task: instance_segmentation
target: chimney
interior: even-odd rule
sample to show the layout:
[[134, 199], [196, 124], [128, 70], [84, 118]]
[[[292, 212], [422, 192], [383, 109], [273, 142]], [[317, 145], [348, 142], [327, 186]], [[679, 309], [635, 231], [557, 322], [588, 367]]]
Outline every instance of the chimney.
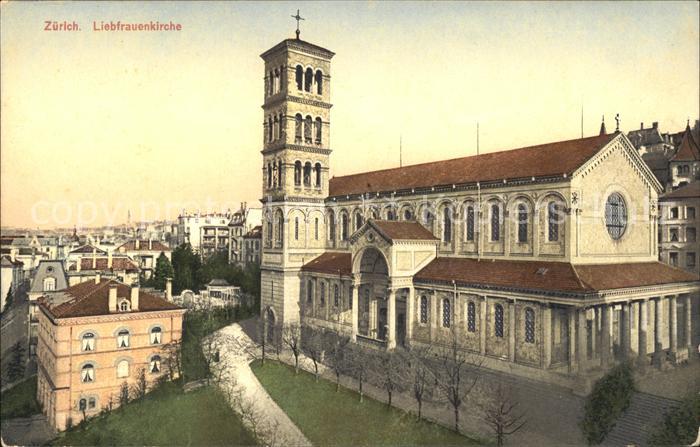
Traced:
[[107, 268], [110, 269], [111, 269], [113, 265], [112, 252], [110, 251], [108, 251], [107, 260]]
[[140, 248], [140, 240], [137, 238], [135, 241], [135, 250], [139, 250]]
[[166, 300], [170, 302], [172, 302], [173, 301], [172, 296], [172, 278], [166, 278], [166, 291], [165, 289], [166, 295]]
[[95, 270], [96, 270], [96, 249], [97, 248], [93, 247], [92, 260], [92, 269]]
[[643, 130], [644, 126], [643, 122], [641, 122], [640, 125], [640, 130]]
[[134, 283], [131, 287], [131, 310], [134, 311], [138, 311], [139, 309], [139, 292], [140, 288], [138, 283]]
[[112, 312], [116, 312], [117, 310], [117, 284], [113, 283], [111, 283], [109, 289], [109, 302], [108, 300], [109, 307], [109, 311]]
[[96, 272], [95, 277], [95, 284], [100, 284], [101, 280], [101, 276], [100, 272]]
[[652, 127], [655, 129], [659, 128], [658, 127], [658, 122], [653, 122]]
[[148, 246], [149, 251], [152, 250], [152, 239], [149, 235]]

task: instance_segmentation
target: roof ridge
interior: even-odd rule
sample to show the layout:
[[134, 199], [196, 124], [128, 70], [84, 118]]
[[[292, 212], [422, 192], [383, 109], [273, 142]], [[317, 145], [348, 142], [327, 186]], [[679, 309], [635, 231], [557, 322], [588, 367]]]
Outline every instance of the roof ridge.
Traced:
[[[88, 298], [94, 295], [98, 291], [102, 289], [105, 285], [109, 284], [114, 280], [108, 279], [103, 285], [102, 280], [93, 290], [89, 290], [88, 293], [81, 297], [75, 297], [75, 295], [73, 300], [66, 302], [67, 306], [66, 307], [68, 311], [78, 304], [81, 303]], [[90, 283], [87, 281], [82, 283], [76, 284], [76, 286]]]
[[569, 264], [572, 270], [577, 281], [582, 288], [588, 290], [593, 290], [594, 288], [590, 285], [581, 279], [575, 265], [569, 262], [568, 264]]

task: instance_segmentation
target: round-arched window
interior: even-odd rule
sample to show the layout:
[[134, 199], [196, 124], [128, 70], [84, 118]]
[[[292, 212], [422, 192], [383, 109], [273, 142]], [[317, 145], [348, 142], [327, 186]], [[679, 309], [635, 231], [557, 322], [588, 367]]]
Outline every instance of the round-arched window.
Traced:
[[627, 212], [626, 205], [622, 196], [618, 193], [612, 193], [608, 198], [606, 202], [605, 213], [605, 222], [607, 230], [611, 237], [616, 240], [620, 238], [624, 234], [627, 224]]

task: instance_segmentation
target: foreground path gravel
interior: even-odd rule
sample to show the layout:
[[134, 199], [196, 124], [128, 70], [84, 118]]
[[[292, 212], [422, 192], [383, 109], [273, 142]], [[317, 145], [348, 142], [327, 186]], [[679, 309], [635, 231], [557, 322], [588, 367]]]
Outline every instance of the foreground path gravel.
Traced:
[[[237, 341], [233, 343], [225, 343], [220, 352], [221, 366], [228, 372], [222, 378], [220, 385], [225, 391], [230, 392], [240, 391], [243, 404], [255, 412], [257, 425], [263, 428], [262, 433], [257, 433], [261, 437], [260, 441], [267, 445], [294, 446], [311, 446], [310, 442], [299, 429], [279, 407], [269, 395], [253, 373], [249, 365], [250, 359], [248, 355], [239, 348], [243, 345], [252, 345], [252, 341], [237, 323], [225, 327], [217, 331], [225, 337], [231, 337]], [[251, 428], [250, 421], [243, 420], [245, 424]]]

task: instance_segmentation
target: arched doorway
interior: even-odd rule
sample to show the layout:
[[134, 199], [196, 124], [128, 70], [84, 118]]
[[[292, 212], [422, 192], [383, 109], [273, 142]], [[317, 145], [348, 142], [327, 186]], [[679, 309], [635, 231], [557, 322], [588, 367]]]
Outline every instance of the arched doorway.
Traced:
[[371, 247], [364, 249], [359, 262], [359, 275], [360, 282], [358, 314], [358, 331], [362, 336], [380, 340], [386, 339], [387, 311], [386, 293], [388, 284], [388, 266], [384, 255], [375, 248]]

